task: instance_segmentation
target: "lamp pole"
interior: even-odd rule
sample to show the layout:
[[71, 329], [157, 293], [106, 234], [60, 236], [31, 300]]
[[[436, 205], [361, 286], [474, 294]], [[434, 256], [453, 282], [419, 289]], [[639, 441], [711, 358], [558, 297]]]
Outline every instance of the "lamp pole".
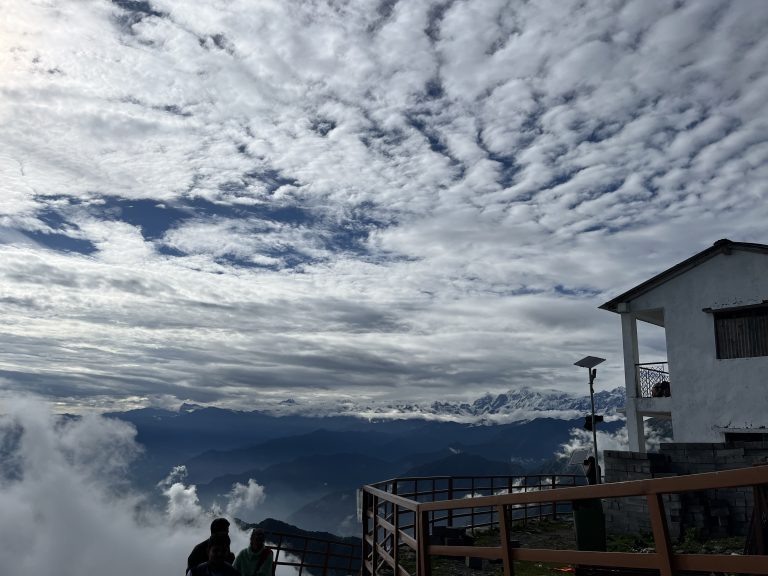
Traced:
[[593, 446], [595, 462], [595, 469], [596, 473], [595, 475], [597, 484], [601, 483], [599, 469], [599, 465], [597, 441], [597, 437], [596, 433], [597, 427], [597, 423], [595, 417], [594, 388], [593, 387], [594, 380], [597, 372], [596, 368], [589, 368], [589, 382], [591, 405], [592, 431], [593, 439]]
[[599, 463], [596, 431], [597, 427], [597, 423], [595, 415], [594, 392], [594, 382], [597, 373], [596, 366], [605, 361], [605, 359], [592, 356], [588, 356], [575, 363], [576, 366], [584, 367], [588, 369], [591, 407], [591, 424], [593, 439], [594, 461], [596, 483], [600, 483]]

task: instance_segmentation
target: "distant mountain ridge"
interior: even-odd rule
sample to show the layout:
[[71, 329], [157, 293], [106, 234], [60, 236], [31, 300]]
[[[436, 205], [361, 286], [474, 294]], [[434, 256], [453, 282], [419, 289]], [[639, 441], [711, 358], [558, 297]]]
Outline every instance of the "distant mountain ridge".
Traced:
[[[449, 402], [435, 401], [428, 404], [417, 403], [374, 403], [356, 404], [348, 402], [341, 404], [322, 403], [304, 404], [292, 399], [260, 407], [259, 413], [274, 416], [286, 416], [323, 417], [346, 416], [380, 419], [431, 419], [482, 424], [507, 423], [545, 417], [564, 419], [572, 419], [590, 410], [590, 400], [587, 392], [577, 395], [559, 390], [524, 387], [494, 395], [488, 393], [471, 402]], [[613, 415], [624, 406], [625, 396], [624, 386], [595, 393], [596, 410], [603, 414]], [[205, 408], [192, 404], [183, 404], [178, 412], [189, 413]]]
[[[585, 395], [576, 396], [562, 391], [533, 389], [527, 387], [496, 395], [487, 394], [476, 400], [471, 404], [466, 403], [434, 402], [430, 405], [430, 412], [437, 414], [451, 414], [455, 415], [481, 417], [492, 415], [514, 415], [521, 416], [527, 413], [564, 413], [589, 411], [591, 407], [590, 398]], [[612, 414], [624, 406], [625, 392], [624, 387], [617, 387], [612, 390], [596, 392], [594, 396], [596, 409], [603, 413]]]

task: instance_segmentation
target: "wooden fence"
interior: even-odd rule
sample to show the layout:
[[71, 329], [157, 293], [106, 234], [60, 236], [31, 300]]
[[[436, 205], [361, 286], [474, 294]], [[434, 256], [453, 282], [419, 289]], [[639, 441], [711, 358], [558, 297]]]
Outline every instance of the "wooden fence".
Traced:
[[[384, 570], [396, 576], [431, 576], [433, 556], [481, 558], [501, 561], [505, 576], [512, 576], [514, 561], [554, 562], [610, 569], [645, 570], [667, 576], [683, 571], [752, 574], [768, 574], [768, 562], [765, 556], [752, 555], [698, 554], [674, 554], [667, 529], [663, 497], [667, 494], [768, 485], [768, 465], [751, 468], [675, 477], [586, 486], [559, 487], [556, 480], [547, 490], [515, 490], [511, 492], [465, 497], [440, 500], [434, 497], [442, 488], [423, 492], [434, 495], [431, 501], [418, 501], [425, 496], [415, 487], [400, 493], [400, 489], [417, 479], [401, 479], [363, 488], [363, 576], [380, 576]], [[603, 552], [517, 548], [512, 545], [513, 525], [517, 519], [515, 512], [533, 506], [541, 512], [548, 505], [556, 514], [559, 506], [571, 507], [576, 500], [637, 497], [646, 497], [655, 547], [653, 553]], [[471, 509], [485, 511], [492, 509], [500, 534], [500, 544], [496, 546], [454, 546], [430, 544], [430, 538], [437, 521], [447, 523], [459, 517], [466, 518]], [[407, 569], [402, 557], [406, 555], [411, 562], [415, 555], [415, 568]]]

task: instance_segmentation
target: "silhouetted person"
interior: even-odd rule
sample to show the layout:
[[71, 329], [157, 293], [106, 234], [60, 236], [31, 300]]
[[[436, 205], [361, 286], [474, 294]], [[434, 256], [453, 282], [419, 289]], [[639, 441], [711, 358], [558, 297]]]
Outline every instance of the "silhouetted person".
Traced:
[[239, 572], [227, 562], [227, 558], [231, 553], [229, 549], [230, 545], [230, 540], [227, 532], [216, 532], [211, 535], [207, 541], [207, 561], [204, 562], [192, 568], [187, 571], [187, 576], [240, 576]]
[[272, 572], [273, 556], [272, 550], [265, 546], [265, 535], [262, 529], [257, 528], [252, 531], [250, 539], [250, 545], [238, 553], [233, 565], [239, 572], [240, 576], [271, 576]]
[[595, 465], [595, 460], [594, 456], [591, 456], [585, 460], [584, 460], [583, 464], [585, 467], [585, 474], [588, 480], [588, 484], [592, 485], [597, 484], [598, 475], [600, 474], [600, 467]]
[[[196, 545], [188, 558], [187, 565], [187, 571], [208, 560], [208, 548], [209, 538]], [[218, 533], [224, 533], [228, 539], [229, 521], [225, 518], [215, 518], [210, 525], [211, 535]], [[229, 543], [227, 543], [227, 553], [225, 559], [230, 565], [234, 560], [234, 555], [229, 549]]]

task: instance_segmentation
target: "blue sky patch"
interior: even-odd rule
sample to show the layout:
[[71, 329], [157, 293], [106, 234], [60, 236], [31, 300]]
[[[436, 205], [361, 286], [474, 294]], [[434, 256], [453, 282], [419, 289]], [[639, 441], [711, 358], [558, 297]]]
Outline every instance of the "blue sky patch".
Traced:
[[28, 231], [24, 233], [36, 242], [50, 249], [63, 252], [74, 252], [86, 255], [94, 253], [97, 249], [95, 245], [88, 240], [75, 238], [62, 233], [49, 233], [38, 231]]
[[94, 204], [89, 207], [91, 212], [100, 212], [111, 219], [122, 221], [141, 228], [142, 236], [147, 240], [153, 240], [161, 238], [165, 233], [193, 215], [192, 211], [170, 207], [155, 200], [137, 199], [127, 199], [119, 197], [109, 196], [101, 198], [105, 201], [103, 205]]
[[554, 287], [555, 292], [560, 295], [572, 297], [595, 297], [603, 293], [599, 290], [585, 287], [569, 287], [559, 284]]

